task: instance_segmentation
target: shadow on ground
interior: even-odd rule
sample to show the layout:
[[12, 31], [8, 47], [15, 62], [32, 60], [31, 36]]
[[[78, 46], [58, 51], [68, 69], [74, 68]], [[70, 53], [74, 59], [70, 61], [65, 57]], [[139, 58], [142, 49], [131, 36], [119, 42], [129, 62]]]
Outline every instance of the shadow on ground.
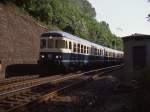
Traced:
[[41, 76], [52, 75], [57, 74], [62, 72], [57, 68], [51, 67], [45, 65], [31, 64], [13, 64], [15, 65], [11, 65], [7, 66], [6, 71], [6, 77], [18, 76], [27, 75], [35, 75], [37, 74]]

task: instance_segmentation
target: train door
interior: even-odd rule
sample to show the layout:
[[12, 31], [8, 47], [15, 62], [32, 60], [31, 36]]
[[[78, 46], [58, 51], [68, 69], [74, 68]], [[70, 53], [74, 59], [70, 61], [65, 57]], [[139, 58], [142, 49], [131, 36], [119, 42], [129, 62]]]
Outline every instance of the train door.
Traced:
[[146, 54], [147, 56], [146, 51], [146, 46], [135, 46], [137, 47], [133, 47], [133, 58], [132, 56], [133, 60], [133, 67], [135, 70], [139, 70], [145, 68], [146, 66]]

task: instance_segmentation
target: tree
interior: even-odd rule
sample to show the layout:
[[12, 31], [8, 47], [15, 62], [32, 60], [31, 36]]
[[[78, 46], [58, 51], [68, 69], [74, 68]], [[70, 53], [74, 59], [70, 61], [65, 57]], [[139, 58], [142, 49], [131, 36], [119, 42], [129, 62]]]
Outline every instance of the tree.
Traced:
[[100, 22], [98, 22], [95, 18], [96, 14], [95, 10], [92, 6], [88, 1], [89, 0], [9, 0], [7, 1], [12, 2], [26, 11], [32, 16], [36, 19], [42, 22], [48, 26], [56, 26], [60, 29], [67, 32], [71, 33], [80, 37], [96, 43], [98, 44], [102, 44], [108, 46], [113, 47], [115, 42], [117, 48], [122, 48], [122, 43], [121, 39], [112, 34], [110, 28], [109, 29], [109, 24], [104, 21]]

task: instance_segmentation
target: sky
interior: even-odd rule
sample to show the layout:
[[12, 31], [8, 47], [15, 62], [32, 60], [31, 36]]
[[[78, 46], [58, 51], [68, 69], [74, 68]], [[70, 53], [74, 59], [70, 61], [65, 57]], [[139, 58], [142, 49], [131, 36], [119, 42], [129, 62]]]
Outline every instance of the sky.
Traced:
[[106, 21], [109, 25], [112, 32], [112, 33], [116, 34], [116, 35], [121, 37], [129, 35], [136, 33], [145, 34], [150, 34], [150, 22], [148, 22], [146, 16], [147, 18], [148, 13], [150, 13], [150, 3], [148, 3], [148, 0], [88, 0], [92, 5], [95, 8], [97, 16], [96, 17], [97, 20], [100, 21]]

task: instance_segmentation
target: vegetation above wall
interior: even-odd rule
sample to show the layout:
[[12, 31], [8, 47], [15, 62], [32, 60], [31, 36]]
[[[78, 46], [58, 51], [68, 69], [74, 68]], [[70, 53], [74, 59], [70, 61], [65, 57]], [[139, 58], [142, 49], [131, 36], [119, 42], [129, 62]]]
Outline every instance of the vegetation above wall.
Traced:
[[[90, 3], [86, 0], [7, 0], [7, 2], [12, 2], [14, 3], [21, 8], [26, 11], [32, 16], [38, 20], [44, 23], [51, 29], [53, 29], [54, 25], [56, 28], [56, 26], [64, 31], [68, 32], [81, 37], [83, 38], [99, 44], [101, 44], [110, 47], [120, 49], [122, 49], [122, 40], [110, 32], [109, 24], [104, 21], [100, 22], [98, 22], [95, 18], [96, 14], [95, 10]], [[6, 0], [2, 0], [5, 1], [6, 4]]]

